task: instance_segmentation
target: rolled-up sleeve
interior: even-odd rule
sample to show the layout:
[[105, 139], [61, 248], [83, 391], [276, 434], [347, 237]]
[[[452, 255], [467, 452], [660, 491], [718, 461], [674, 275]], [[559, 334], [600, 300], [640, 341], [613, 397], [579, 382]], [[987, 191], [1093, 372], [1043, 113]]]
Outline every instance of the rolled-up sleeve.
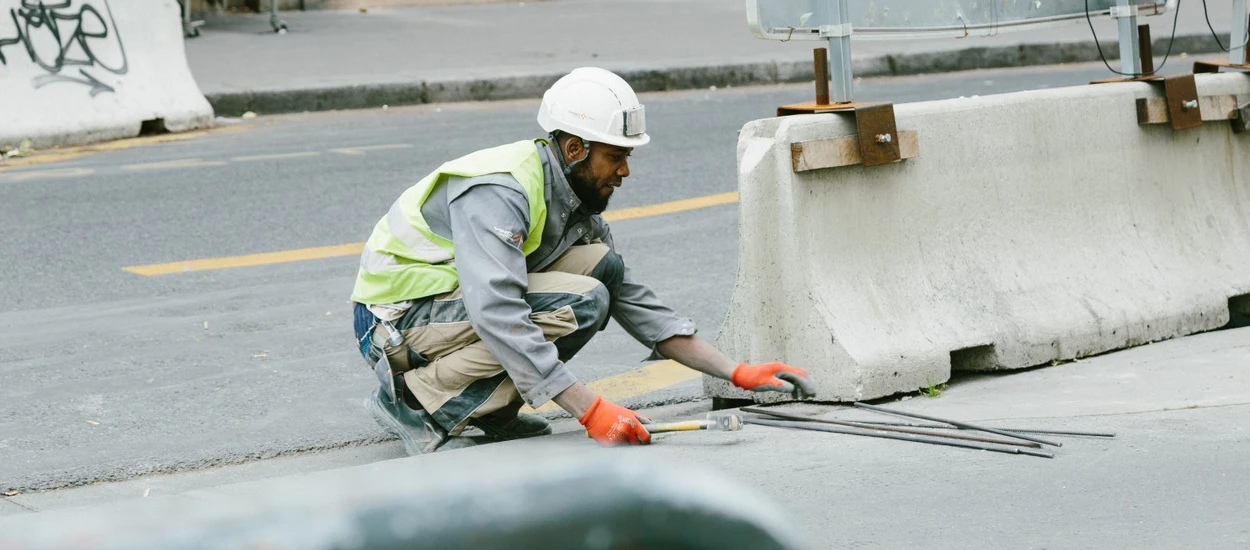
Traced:
[[[675, 311], [663, 304], [655, 293], [646, 285], [635, 280], [626, 261], [622, 282], [610, 308], [611, 317], [636, 340], [652, 351], [647, 360], [666, 359], [657, 349], [657, 344], [672, 337], [693, 335], [698, 331], [693, 319], [678, 316]], [[592, 238], [600, 240], [625, 260], [614, 244], [609, 225], [600, 218], [596, 220], [592, 232]]]
[[450, 200], [450, 216], [457, 269], [465, 307], [474, 330], [511, 378], [527, 403], [534, 407], [540, 406], [575, 383], [576, 379], [559, 358], [555, 345], [545, 339], [541, 330], [530, 319], [531, 309], [525, 299], [528, 283], [525, 255], [520, 247], [527, 233], [529, 213], [525, 196], [517, 190], [500, 185], [480, 184], [471, 187]]

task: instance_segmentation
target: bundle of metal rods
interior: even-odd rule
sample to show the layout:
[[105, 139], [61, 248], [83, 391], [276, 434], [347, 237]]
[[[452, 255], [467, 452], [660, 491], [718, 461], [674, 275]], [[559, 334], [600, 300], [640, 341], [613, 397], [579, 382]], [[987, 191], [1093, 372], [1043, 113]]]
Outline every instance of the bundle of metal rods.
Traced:
[[[937, 422], [943, 425], [931, 425], [827, 419], [777, 411], [759, 407], [742, 407], [743, 412], [768, 416], [774, 418], [744, 417], [743, 423], [765, 426], [883, 438], [1048, 458], [1054, 458], [1053, 453], [1040, 449], [1044, 446], [1061, 447], [1061, 442], [1044, 439], [1037, 435], [1112, 438], [1114, 433], [993, 428], [957, 421], [890, 409], [856, 402], [855, 407], [880, 413]], [[985, 432], [999, 437], [960, 433], [951, 429]]]

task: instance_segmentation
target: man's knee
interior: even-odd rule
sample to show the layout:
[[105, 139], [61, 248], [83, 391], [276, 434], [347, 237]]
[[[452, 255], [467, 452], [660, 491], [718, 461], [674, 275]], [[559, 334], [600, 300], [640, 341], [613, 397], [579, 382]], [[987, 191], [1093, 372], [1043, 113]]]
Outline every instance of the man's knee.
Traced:
[[593, 332], [598, 330], [607, 320], [611, 302], [611, 296], [607, 288], [601, 282], [584, 279], [593, 285], [589, 290], [582, 292], [571, 302], [565, 302], [572, 310], [576, 325], [575, 332], [588, 331]]
[[611, 297], [615, 297], [618, 294], [620, 286], [623, 280], [625, 269], [623, 258], [605, 245], [601, 244], [590, 245], [591, 246], [600, 246], [605, 249], [605, 253], [602, 258], [592, 271], [591, 276], [601, 282], [605, 287]]
[[609, 314], [612, 296], [607, 286], [601, 280], [586, 296], [591, 303], [590, 307], [593, 308], [594, 316], [594, 325], [595, 330], [599, 330], [605, 324]]
[[607, 245], [603, 243], [592, 243], [592, 244], [573, 246], [562, 257], [549, 267], [547, 271], [557, 271], [592, 277], [604, 284], [611, 295], [615, 296], [624, 277], [624, 263], [622, 258]]
[[561, 361], [568, 361], [598, 332], [606, 326], [609, 315], [611, 298], [607, 289], [603, 284], [596, 282], [591, 290], [582, 294], [575, 303], [569, 304], [573, 312], [576, 324], [576, 328], [570, 333], [560, 337], [554, 341]]

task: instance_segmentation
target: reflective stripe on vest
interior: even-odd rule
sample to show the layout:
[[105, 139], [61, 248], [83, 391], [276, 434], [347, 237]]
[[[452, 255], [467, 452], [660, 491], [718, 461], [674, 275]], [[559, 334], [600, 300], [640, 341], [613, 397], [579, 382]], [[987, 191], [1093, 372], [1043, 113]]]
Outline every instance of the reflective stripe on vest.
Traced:
[[527, 238], [522, 244], [522, 250], [526, 256], [538, 248], [546, 218], [543, 169], [537, 146], [545, 146], [545, 140], [529, 140], [475, 152], [447, 163], [404, 192], [377, 224], [365, 245], [352, 297], [353, 301], [366, 304], [394, 303], [449, 292], [458, 286], [453, 243], [431, 231], [421, 212], [421, 208], [437, 186], [446, 183], [448, 176], [473, 177], [495, 173], [508, 173], [519, 182], [529, 205], [530, 221]]

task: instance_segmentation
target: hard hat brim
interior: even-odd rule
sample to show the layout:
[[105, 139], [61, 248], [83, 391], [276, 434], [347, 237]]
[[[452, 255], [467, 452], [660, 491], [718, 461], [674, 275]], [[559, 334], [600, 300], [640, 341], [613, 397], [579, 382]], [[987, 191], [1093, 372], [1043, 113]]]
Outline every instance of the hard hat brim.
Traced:
[[588, 137], [587, 140], [593, 142], [598, 142], [625, 148], [634, 148], [646, 145], [650, 142], [650, 136], [645, 133], [640, 135], [631, 137], [603, 136]]

